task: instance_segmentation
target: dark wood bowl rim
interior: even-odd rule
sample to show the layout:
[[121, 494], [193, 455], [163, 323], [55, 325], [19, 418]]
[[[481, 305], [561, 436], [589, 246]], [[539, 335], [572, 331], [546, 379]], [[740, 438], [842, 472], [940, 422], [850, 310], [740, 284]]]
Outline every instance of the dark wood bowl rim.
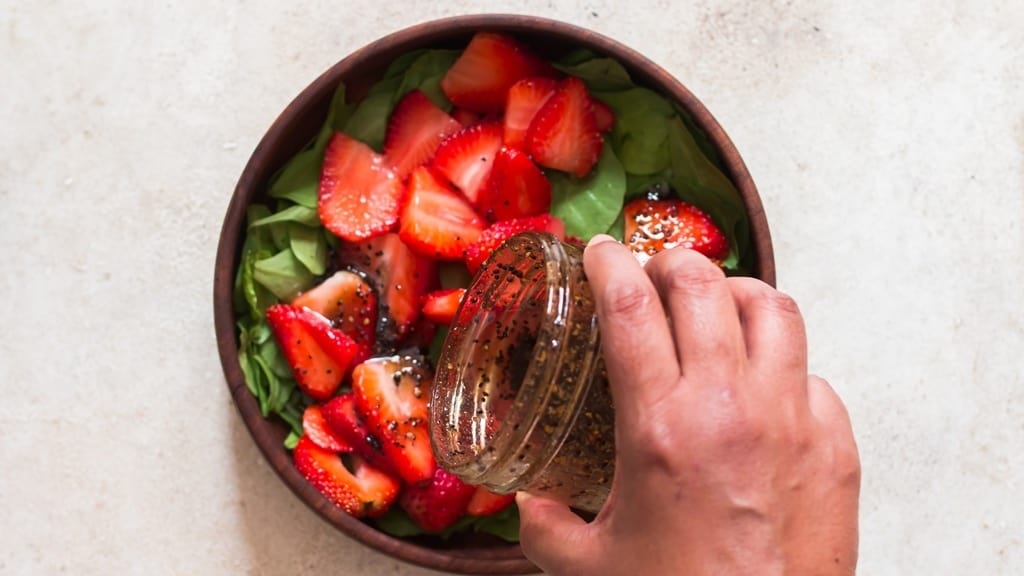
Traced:
[[[484, 29], [543, 37], [616, 57], [630, 72], [638, 84], [649, 86], [681, 103], [717, 149], [728, 174], [741, 193], [751, 220], [751, 238], [757, 267], [754, 274], [771, 285], [775, 285], [775, 267], [768, 225], [756, 187], [732, 141], [707, 109], [685, 86], [647, 58], [611, 39], [581, 27], [534, 16], [495, 14], [450, 17], [422, 23], [390, 34], [348, 55], [317, 78], [286, 107], [257, 145], [238, 182], [226, 213], [217, 250], [214, 283], [214, 314], [219, 353], [229, 391], [254, 441], [279, 477], [306, 504], [342, 532], [364, 544], [399, 559], [433, 569], [472, 574], [524, 574], [538, 571], [515, 544], [486, 548], [460, 549], [438, 549], [390, 536], [350, 516], [333, 505], [297, 473], [287, 450], [282, 447], [280, 431], [263, 418], [256, 400], [249, 392], [237, 361], [238, 345], [232, 302], [233, 281], [244, 232], [246, 206], [264, 189], [270, 173], [266, 167], [273, 143], [283, 140], [295, 120], [331, 93], [338, 82], [367, 59], [382, 51], [395, 54], [421, 47], [431, 46]], [[291, 153], [298, 152], [300, 142]]]

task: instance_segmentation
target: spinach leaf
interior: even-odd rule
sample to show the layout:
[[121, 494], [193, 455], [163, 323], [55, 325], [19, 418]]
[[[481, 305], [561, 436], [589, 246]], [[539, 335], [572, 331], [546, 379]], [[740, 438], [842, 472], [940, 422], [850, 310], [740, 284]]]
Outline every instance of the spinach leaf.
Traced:
[[596, 92], [593, 96], [609, 106], [615, 114], [615, 122], [610, 138], [626, 172], [637, 175], [655, 174], [666, 169], [670, 164], [668, 140], [668, 121], [676, 115], [670, 103], [661, 96], [645, 88], [634, 88], [616, 92]]
[[586, 58], [587, 52], [574, 52], [561, 61], [554, 64], [555, 68], [564, 73], [580, 78], [592, 92], [603, 91], [625, 90], [635, 87], [626, 69], [617, 61], [612, 58], [596, 57]]
[[740, 265], [749, 241], [749, 221], [742, 199], [733, 184], [702, 152], [680, 118], [676, 117], [669, 124], [669, 139], [672, 163], [672, 175], [671, 184], [680, 198], [699, 207], [706, 212], [725, 233], [730, 242], [730, 253], [723, 261], [723, 267], [734, 268]]
[[288, 226], [288, 232], [290, 243], [290, 248], [296, 259], [304, 265], [309, 272], [315, 276], [323, 275], [326, 271], [327, 259], [327, 243], [323, 233], [319, 228], [314, 228], [295, 223]]
[[289, 301], [302, 291], [311, 286], [315, 278], [297, 258], [291, 249], [284, 249], [268, 258], [262, 259], [255, 262], [253, 274], [254, 280], [271, 292], [281, 301]]
[[294, 222], [309, 227], [317, 227], [321, 226], [317, 209], [296, 204], [281, 210], [273, 214], [261, 218], [249, 224], [249, 228], [255, 228], [283, 222]]
[[448, 111], [452, 108], [452, 104], [441, 89], [440, 84], [442, 78], [458, 57], [462, 51], [454, 50], [431, 50], [424, 53], [414, 60], [403, 77], [402, 81], [393, 97], [395, 104], [410, 91], [417, 89], [421, 90], [434, 104], [443, 110]]
[[554, 171], [547, 173], [552, 187], [552, 204], [551, 213], [566, 223], [566, 235], [578, 237], [585, 241], [597, 234], [605, 232], [618, 216], [623, 206], [623, 200], [626, 189], [626, 176], [623, 167], [610, 146], [604, 146], [599, 160], [590, 175], [582, 179], [577, 178], [565, 173]]

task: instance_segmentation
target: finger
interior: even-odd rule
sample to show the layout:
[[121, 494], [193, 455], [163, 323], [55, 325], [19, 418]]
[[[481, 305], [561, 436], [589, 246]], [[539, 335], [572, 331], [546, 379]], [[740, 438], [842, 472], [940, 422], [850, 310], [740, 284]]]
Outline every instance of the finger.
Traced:
[[796, 302], [791, 298], [757, 279], [737, 277], [728, 279], [728, 284], [738, 311], [743, 333], [747, 357], [755, 371], [766, 376], [766, 382], [790, 383], [792, 390], [805, 391], [807, 368], [807, 344], [805, 326]]
[[551, 574], [580, 573], [584, 563], [598, 555], [589, 536], [589, 526], [565, 505], [542, 497], [536, 496], [521, 491], [516, 494], [516, 502], [519, 509], [520, 521], [520, 542], [524, 555], [545, 572]]
[[619, 430], [642, 430], [647, 412], [677, 384], [680, 376], [678, 362], [665, 312], [656, 290], [638, 262], [629, 250], [608, 236], [601, 235], [592, 239], [584, 253], [584, 268], [594, 296], [608, 378], [616, 409], [616, 424]]
[[697, 385], [705, 384], [717, 386], [734, 382], [734, 376], [746, 354], [738, 313], [723, 272], [705, 257], [693, 250], [677, 248], [659, 253], [649, 260], [645, 268], [669, 311], [675, 343], [683, 377]]

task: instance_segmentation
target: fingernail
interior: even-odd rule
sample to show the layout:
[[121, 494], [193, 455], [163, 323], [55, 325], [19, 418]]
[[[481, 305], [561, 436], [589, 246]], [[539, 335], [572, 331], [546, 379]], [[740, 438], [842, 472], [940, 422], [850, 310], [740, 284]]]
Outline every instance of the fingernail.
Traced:
[[606, 234], [598, 234], [591, 238], [591, 239], [588, 243], [588, 247], [597, 245], [601, 243], [608, 242], [617, 242], [614, 238]]
[[528, 501], [528, 500], [533, 498], [533, 496], [524, 491], [518, 491], [516, 494], [516, 501], [518, 505], [521, 505]]

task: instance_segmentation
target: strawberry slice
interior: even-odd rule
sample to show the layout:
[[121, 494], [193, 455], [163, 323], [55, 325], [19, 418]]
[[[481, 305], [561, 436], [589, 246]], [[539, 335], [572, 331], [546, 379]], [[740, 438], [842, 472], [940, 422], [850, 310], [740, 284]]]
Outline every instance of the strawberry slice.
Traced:
[[564, 238], [565, 230], [564, 224], [556, 217], [545, 214], [539, 216], [498, 222], [487, 228], [481, 235], [477, 243], [470, 248], [465, 259], [466, 265], [471, 273], [475, 274], [493, 251], [499, 247], [504, 241], [518, 233], [527, 232], [548, 232], [559, 238]]
[[468, 127], [445, 140], [438, 149], [432, 165], [461, 191], [474, 206], [478, 206], [480, 198], [487, 184], [494, 160], [502, 145], [503, 128], [500, 123], [490, 122]]
[[528, 51], [519, 43], [506, 35], [489, 32], [476, 33], [466, 48], [442, 79], [441, 88], [449, 99], [457, 106], [481, 113], [500, 113], [504, 108], [508, 91], [518, 80], [533, 76], [555, 77], [557, 73], [550, 65]]
[[436, 264], [433, 260], [419, 255], [406, 245], [396, 233], [389, 233], [360, 243], [342, 245], [339, 251], [341, 265], [357, 271], [371, 283], [380, 297], [380, 309], [377, 329], [378, 347], [386, 348], [404, 340], [416, 325], [420, 314], [422, 297], [437, 284]]
[[466, 288], [452, 288], [435, 291], [427, 294], [424, 298], [423, 311], [422, 309], [423, 316], [435, 323], [445, 325], [450, 325], [457, 312], [458, 308], [463, 296], [466, 292]]
[[326, 147], [318, 194], [318, 213], [325, 227], [340, 238], [350, 241], [360, 241], [390, 230], [398, 220], [401, 198], [403, 190], [400, 180], [385, 160], [368, 146], [340, 132], [335, 132]]
[[551, 209], [551, 184], [542, 172], [525, 153], [513, 148], [504, 147], [500, 150], [495, 160], [486, 192], [480, 203], [480, 210], [492, 221], [499, 221], [534, 216], [546, 213]]
[[268, 322], [291, 368], [300, 389], [315, 400], [325, 400], [333, 394], [363, 351], [359, 345], [341, 331], [332, 327], [324, 317], [310, 310], [286, 304], [278, 304], [269, 307], [266, 313]]
[[682, 246], [698, 251], [713, 260], [721, 260], [727, 256], [729, 249], [728, 241], [724, 234], [714, 223], [708, 215], [696, 207], [677, 199], [655, 200], [641, 198], [631, 202], [624, 207], [624, 236], [626, 244], [642, 264], [656, 253], [678, 246]]
[[503, 136], [505, 147], [525, 148], [528, 129], [535, 115], [555, 91], [559, 83], [552, 78], [536, 77], [521, 80], [517, 82], [509, 89], [503, 127]]
[[461, 129], [461, 124], [438, 107], [421, 91], [413, 90], [406, 94], [395, 107], [389, 120], [383, 149], [384, 157], [393, 167], [398, 178], [403, 179], [415, 168], [428, 162], [432, 157], [443, 140]]
[[451, 111], [451, 117], [457, 121], [462, 127], [467, 127], [479, 123], [483, 117], [482, 114], [465, 109], [456, 107]]
[[429, 436], [428, 402], [430, 394], [431, 377], [424, 359], [408, 356], [371, 358], [354, 369], [352, 379], [352, 388], [358, 413], [362, 415], [368, 431], [378, 437], [382, 442], [383, 452], [402, 478], [411, 486], [431, 479], [436, 467]]
[[329, 500], [354, 517], [378, 517], [384, 514], [396, 499], [401, 487], [400, 481], [370, 466], [357, 456], [349, 454], [340, 455], [336, 452], [319, 447], [311, 440], [303, 435], [293, 451], [293, 460], [298, 472]]
[[384, 454], [382, 441], [379, 437], [368, 430], [362, 418], [357, 412], [354, 395], [349, 393], [333, 397], [322, 405], [321, 412], [327, 430], [342, 441], [345, 445], [372, 466], [394, 476], [398, 476], [398, 472]]
[[377, 297], [370, 285], [359, 275], [349, 271], [338, 271], [313, 288], [295, 298], [291, 303], [295, 306], [308, 308], [324, 316], [337, 328], [361, 345], [366, 354], [357, 361], [365, 359], [373, 351], [377, 318]]
[[439, 532], [451, 526], [463, 516], [475, 492], [476, 488], [463, 482], [456, 476], [438, 467], [429, 483], [423, 486], [407, 486], [399, 498], [399, 504], [413, 522], [422, 529], [428, 532]]
[[548, 99], [535, 116], [527, 134], [527, 150], [536, 162], [542, 166], [568, 172], [580, 177], [586, 176], [599, 158], [603, 142], [597, 128], [592, 100], [583, 82], [576, 77], [569, 77], [562, 82], [554, 94]]
[[409, 177], [407, 203], [402, 213], [399, 234], [403, 242], [422, 255], [437, 259], [452, 260], [462, 258], [466, 249], [476, 241], [486, 224], [464, 198], [427, 167], [419, 167]]
[[510, 506], [515, 500], [515, 493], [507, 494], [497, 494], [482, 486], [478, 486], [468, 504], [466, 513], [472, 516], [487, 516], [495, 514], [504, 510]]
[[609, 131], [614, 127], [615, 117], [613, 110], [608, 105], [601, 101], [596, 99], [592, 99], [593, 108], [595, 120], [595, 126], [598, 131], [603, 133]]
[[304, 436], [321, 448], [335, 452], [350, 452], [354, 450], [350, 444], [328, 427], [321, 406], [317, 404], [311, 404], [305, 409], [302, 419], [302, 427]]

